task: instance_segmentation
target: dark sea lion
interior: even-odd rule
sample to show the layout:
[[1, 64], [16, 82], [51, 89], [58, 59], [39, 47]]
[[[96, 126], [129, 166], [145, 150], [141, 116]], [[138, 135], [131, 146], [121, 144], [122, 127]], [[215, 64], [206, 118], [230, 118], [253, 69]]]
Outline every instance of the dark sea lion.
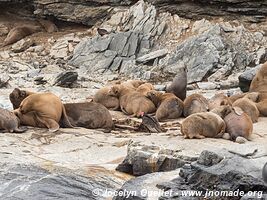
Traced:
[[184, 100], [184, 111], [183, 113], [185, 117], [186, 117], [192, 114], [200, 112], [208, 112], [209, 108], [209, 104], [208, 101], [203, 95], [199, 94], [193, 94], [189, 96]]
[[14, 110], [18, 108], [19, 108], [20, 105], [23, 100], [28, 96], [32, 94], [34, 94], [34, 92], [32, 92], [24, 90], [20, 90], [19, 88], [16, 88], [10, 93], [9, 98], [13, 106], [13, 108]]
[[186, 97], [187, 81], [187, 68], [185, 67], [186, 68], [182, 68], [174, 78], [171, 84], [166, 87], [166, 92], [168, 93], [172, 93], [176, 95], [177, 97], [183, 101]]
[[3, 130], [10, 133], [16, 132], [14, 133], [21, 133], [26, 131], [28, 129], [24, 128], [19, 128], [20, 122], [18, 118], [15, 114], [8, 110], [1, 108], [0, 109], [0, 130]]
[[98, 103], [92, 102], [85, 102], [83, 103], [68, 103], [64, 104], [65, 110], [66, 108], [66, 113], [69, 119], [71, 124], [76, 127], [82, 127], [90, 129], [103, 129], [106, 131], [104, 132], [109, 132], [113, 129], [114, 125], [111, 115], [106, 107]]

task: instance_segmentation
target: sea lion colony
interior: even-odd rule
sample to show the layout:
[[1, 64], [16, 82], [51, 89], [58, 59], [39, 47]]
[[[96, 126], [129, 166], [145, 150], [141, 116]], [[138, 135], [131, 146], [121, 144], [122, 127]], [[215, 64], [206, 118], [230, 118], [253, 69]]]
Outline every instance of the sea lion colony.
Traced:
[[[221, 93], [216, 95], [209, 100], [200, 94], [194, 94], [187, 96], [184, 100], [180, 99], [181, 95], [176, 91], [164, 92], [155, 91], [152, 84], [141, 80], [116, 81], [100, 89], [95, 94], [91, 102], [63, 104], [58, 97], [50, 93], [35, 93], [15, 88], [10, 95], [10, 100], [14, 108], [13, 112], [16, 116], [21, 125], [34, 126], [36, 127], [47, 128], [51, 131], [56, 131], [61, 127], [82, 127], [96, 129], [103, 129], [109, 133], [114, 127], [111, 115], [108, 109], [113, 110], [118, 110], [132, 117], [141, 117], [144, 113], [154, 115], [160, 121], [166, 121], [182, 117], [186, 117], [181, 123], [181, 132], [185, 138], [193, 138], [218, 137], [235, 141], [240, 143], [250, 139], [253, 129], [253, 123], [257, 122], [259, 116], [266, 116], [267, 104], [267, 78], [263, 75], [267, 69], [267, 61], [253, 79], [250, 92], [229, 97]], [[9, 117], [1, 119], [0, 128], [11, 132], [13, 130], [19, 130], [17, 123], [8, 129], [6, 125], [8, 120], [14, 120]], [[171, 84], [173, 89], [176, 84], [185, 85], [186, 79], [183, 74], [183, 79], [178, 80], [177, 75]], [[179, 91], [182, 95], [182, 99], [186, 94], [186, 87], [178, 87]], [[1, 113], [7, 112], [1, 109]], [[183, 73], [187, 70], [182, 70]]]

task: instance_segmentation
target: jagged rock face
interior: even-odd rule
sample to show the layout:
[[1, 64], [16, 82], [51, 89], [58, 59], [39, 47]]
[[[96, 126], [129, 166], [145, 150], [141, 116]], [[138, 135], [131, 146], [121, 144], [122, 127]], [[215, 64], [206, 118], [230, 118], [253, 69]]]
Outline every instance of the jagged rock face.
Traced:
[[[221, 155], [217, 153], [209, 151], [203, 151], [200, 155], [196, 162], [192, 162], [191, 164], [185, 164], [180, 170], [172, 171], [173, 180], [168, 180], [170, 174], [165, 172], [159, 173], [154, 173], [135, 178], [126, 182], [119, 191], [135, 192], [133, 196], [129, 199], [148, 199], [152, 197], [141, 192], [146, 191], [148, 187], [152, 191], [157, 191], [155, 188], [162, 190], [163, 194], [158, 198], [153, 198], [162, 200], [171, 199], [189, 199], [188, 193], [186, 196], [186, 191], [199, 191], [199, 196], [194, 195], [190, 196], [190, 199], [201, 199], [206, 195], [207, 199], [212, 199], [216, 200], [222, 199], [226, 200], [239, 199], [246, 199], [245, 194], [250, 194], [250, 198], [253, 199], [260, 198], [265, 199], [267, 195], [267, 186], [263, 181], [261, 176], [263, 164], [265, 162], [265, 158], [263, 157], [251, 160], [234, 155], [230, 155], [224, 151]], [[216, 192], [229, 191], [244, 191], [241, 193], [235, 192], [237, 196], [232, 196], [214, 195], [215, 190]], [[117, 200], [125, 198], [114, 198]], [[163, 180], [164, 176], [167, 180]], [[255, 192], [253, 197], [252, 192]], [[223, 154], [226, 157], [222, 157]], [[205, 193], [210, 191], [210, 193]]]
[[[242, 0], [202, 0], [194, 1], [180, 0], [176, 1], [168, 0], [147, 0], [154, 4], [159, 10], [166, 11], [179, 14], [179, 16], [190, 18], [201, 18], [204, 16], [227, 16], [233, 14], [244, 15], [248, 15], [252, 16], [254, 15], [258, 15], [267, 16], [267, 3], [265, 0], [261, 0], [257, 1], [251, 0], [246, 1]], [[260, 20], [260, 18], [262, 17], [258, 16]]]

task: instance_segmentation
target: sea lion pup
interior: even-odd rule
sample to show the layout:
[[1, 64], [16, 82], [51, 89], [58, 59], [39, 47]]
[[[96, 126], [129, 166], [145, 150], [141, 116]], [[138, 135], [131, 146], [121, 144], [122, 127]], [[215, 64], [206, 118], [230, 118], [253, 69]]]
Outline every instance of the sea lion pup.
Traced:
[[21, 102], [28, 96], [32, 94], [34, 94], [34, 92], [27, 91], [25, 90], [21, 90], [17, 88], [16, 88], [10, 93], [9, 98], [13, 106], [13, 108], [14, 110], [18, 108], [19, 108]]
[[137, 117], [141, 117], [143, 113], [147, 114], [152, 113], [156, 111], [156, 108], [152, 101], [150, 100], [146, 97], [133, 89], [123, 85], [116, 85], [112, 86], [109, 92], [109, 95], [115, 96], [119, 98], [120, 106], [121, 110], [126, 114], [131, 115], [132, 117], [136, 116]]
[[20, 40], [29, 35], [33, 34], [33, 33], [41, 31], [43, 29], [39, 26], [25, 25], [23, 26], [18, 26], [11, 29], [6, 38], [4, 41], [3, 46], [6, 46], [14, 43]]
[[208, 101], [203, 95], [199, 94], [193, 94], [189, 96], [184, 100], [184, 109], [183, 113], [185, 117], [187, 117], [192, 114], [200, 112], [208, 112], [208, 110], [209, 106]]
[[211, 110], [219, 106], [224, 105], [232, 105], [232, 104], [228, 97], [222, 93], [218, 93], [220, 94], [215, 94], [209, 101], [209, 110]]
[[154, 86], [150, 83], [145, 83], [141, 85], [135, 90], [138, 92], [146, 96], [149, 91], [154, 90]]
[[99, 103], [103, 105], [108, 109], [113, 110], [119, 110], [120, 106], [119, 100], [116, 96], [112, 96], [108, 94], [112, 86], [106, 86], [104, 87], [99, 89], [95, 94], [93, 98], [93, 102]]
[[242, 137], [248, 140], [252, 133], [253, 129], [253, 124], [251, 119], [241, 108], [237, 107], [232, 107], [230, 113], [224, 117], [224, 120], [226, 124], [226, 133], [230, 134], [230, 139], [234, 141], [238, 142], [237, 138], [240, 137]]
[[187, 81], [187, 68], [185, 67], [181, 69], [180, 70], [176, 76], [174, 78], [171, 84], [166, 87], [166, 92], [168, 93], [172, 93], [176, 96], [183, 101], [186, 97]]
[[257, 72], [256, 74], [252, 80], [251, 84], [250, 85], [249, 92], [267, 92], [267, 62], [265, 62]]
[[256, 123], [258, 121], [259, 115], [260, 114], [255, 102], [254, 103], [251, 99], [244, 97], [242, 98], [237, 100], [232, 104], [234, 108], [235, 107], [240, 107], [251, 119], [253, 123]]
[[189, 116], [182, 121], [181, 126], [181, 132], [184, 136], [185, 140], [187, 138], [191, 139], [193, 138], [202, 139], [206, 137], [217, 138], [218, 138], [222, 137], [225, 131], [226, 126], [224, 121], [222, 118], [229, 113], [229, 106], [225, 106], [225, 107], [220, 106], [220, 109], [213, 110], [209, 112], [205, 112], [195, 113]]
[[228, 98], [231, 102], [232, 103], [233, 103], [237, 100], [244, 97], [246, 94], [247, 93], [242, 93], [240, 94], [235, 94], [228, 97]]
[[13, 113], [6, 109], [0, 108], [0, 130], [4, 130], [6, 132], [13, 133], [13, 132], [17, 133], [21, 133], [26, 131], [28, 129], [24, 128], [23, 129], [19, 128], [19, 126], [20, 122], [17, 116]]
[[74, 126], [77, 127], [82, 127], [90, 129], [104, 129], [104, 132], [109, 132], [114, 128], [114, 124], [112, 120], [112, 116], [111, 115], [106, 107], [98, 103], [92, 102], [85, 102], [83, 103], [68, 103], [64, 104], [65, 110], [66, 108], [66, 113], [69, 118], [70, 123]]
[[[19, 108], [14, 111], [17, 116], [20, 117], [21, 123], [25, 125], [32, 125], [34, 120], [36, 126], [39, 127], [43, 128], [44, 126], [48, 128], [50, 132], [56, 132], [59, 128], [59, 123], [61, 119], [64, 127], [73, 127], [69, 121], [69, 120], [64, 107], [59, 97], [51, 93], [36, 93], [30, 95], [23, 100], [20, 105]], [[29, 119], [29, 122], [26, 120]], [[27, 116], [22, 116], [25, 115]]]
[[156, 117], [158, 120], [159, 121], [165, 121], [169, 119], [176, 119], [180, 117], [182, 115], [183, 111], [183, 101], [182, 101], [172, 93], [164, 93], [157, 91], [153, 90], [147, 93], [147, 97], [156, 105], [157, 109], [156, 113]]

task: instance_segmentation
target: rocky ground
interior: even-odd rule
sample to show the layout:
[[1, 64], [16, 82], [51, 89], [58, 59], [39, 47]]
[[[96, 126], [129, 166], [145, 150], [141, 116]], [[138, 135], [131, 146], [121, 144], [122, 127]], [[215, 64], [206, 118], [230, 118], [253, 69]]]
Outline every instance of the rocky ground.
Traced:
[[[157, 85], [156, 89], [163, 90], [166, 83], [170, 82], [180, 67], [188, 66], [188, 86], [189, 94], [198, 92], [210, 97], [221, 91], [232, 94], [240, 91], [239, 86], [245, 91], [260, 65], [267, 60], [266, 41], [266, 3], [260, 1], [244, 4], [235, 2], [236, 7], [232, 8], [231, 1], [222, 1], [224, 6], [218, 6], [218, 1], [213, 5], [217, 16], [202, 17], [208, 13], [210, 9], [197, 9], [204, 6], [184, 2], [178, 3], [187, 8], [195, 8], [191, 16], [186, 18], [186, 9], [180, 13], [172, 3], [156, 1], [155, 7], [142, 1], [127, 1], [117, 4], [112, 1], [91, 7], [84, 3], [80, 8], [76, 3], [72, 14], [68, 12], [72, 4], [66, 2], [58, 5], [44, 1], [34, 1], [34, 15], [50, 15], [56, 18], [55, 23], [60, 30], [54, 33], [38, 32], [12, 45], [0, 48], [0, 106], [12, 110], [8, 97], [9, 93], [16, 87], [37, 91], [50, 91], [61, 97], [64, 102], [83, 102], [109, 81], [133, 78], [145, 79]], [[31, 128], [24, 134], [0, 134], [1, 175], [0, 180], [0, 199], [112, 199], [116, 191], [138, 191], [130, 199], [181, 199], [180, 190], [226, 190], [267, 191], [267, 186], [262, 182], [261, 171], [267, 159], [267, 118], [260, 118], [258, 123], [254, 124], [253, 139], [242, 145], [221, 139], [186, 140], [181, 136], [179, 127], [175, 121], [163, 124], [169, 131], [162, 133], [145, 133], [118, 129], [108, 133], [80, 128], [76, 129], [62, 129], [54, 135], [43, 129]], [[16, 25], [38, 23], [32, 18], [31, 6], [21, 9], [11, 6], [1, 7], [0, 22], [0, 45], [10, 29]], [[125, 120], [130, 125], [141, 123], [139, 119], [130, 119], [117, 112], [112, 112], [114, 120]], [[249, 16], [225, 17], [225, 13], [246, 13], [249, 9], [257, 15]], [[100, 36], [97, 31], [97, 27], [107, 30], [108, 34]], [[142, 189], [155, 192], [157, 194], [139, 194]], [[164, 196], [160, 191], [176, 192]], [[113, 199], [125, 199], [117, 195]], [[66, 13], [60, 10], [64, 7]]]

